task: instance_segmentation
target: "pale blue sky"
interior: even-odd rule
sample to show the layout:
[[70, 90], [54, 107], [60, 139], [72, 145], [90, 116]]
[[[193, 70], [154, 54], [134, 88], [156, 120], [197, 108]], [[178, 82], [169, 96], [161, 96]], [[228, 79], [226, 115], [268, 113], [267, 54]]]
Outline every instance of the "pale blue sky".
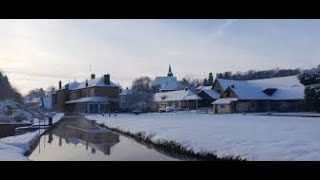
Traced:
[[173, 73], [180, 79], [188, 74], [201, 78], [207, 77], [209, 72], [244, 71], [251, 69], [288, 68], [309, 68], [319, 64], [320, 50], [320, 20], [227, 20], [223, 19], [215, 20], [150, 20], [0, 20], [0, 69], [5, 71], [14, 85], [23, 93], [33, 88], [46, 87], [50, 85], [56, 86], [59, 79], [66, 83], [75, 79], [79, 81], [89, 77], [89, 67], [91, 63], [93, 72], [100, 76], [105, 73], [110, 73], [113, 81], [120, 84], [124, 87], [130, 86], [132, 81], [136, 77], [147, 75], [151, 77], [166, 75], [169, 61], [172, 65]]

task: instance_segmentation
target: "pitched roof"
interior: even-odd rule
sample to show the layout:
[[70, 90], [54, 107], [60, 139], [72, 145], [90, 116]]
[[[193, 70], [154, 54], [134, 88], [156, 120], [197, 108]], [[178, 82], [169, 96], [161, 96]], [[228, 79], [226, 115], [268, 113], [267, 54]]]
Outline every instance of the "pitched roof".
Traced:
[[201, 100], [201, 98], [197, 95], [191, 91], [189, 90], [180, 90], [178, 91], [164, 92], [160, 93], [156, 93], [154, 96], [154, 101], [158, 102], [165, 101], [175, 101], [192, 100]]
[[118, 95], [126, 96], [124, 95], [132, 94], [132, 90], [128, 89], [123, 89], [121, 93]]
[[240, 99], [237, 98], [222, 98], [218, 99], [215, 101], [210, 104], [229, 104], [233, 101], [236, 101]]
[[[289, 76], [283, 77], [266, 79], [252, 80], [244, 81], [228, 80], [220, 79], [218, 80], [222, 86], [227, 86], [227, 88], [232, 90], [236, 94], [239, 99], [258, 100], [293, 100], [304, 99], [304, 86], [300, 82], [296, 76]], [[268, 89], [275, 89], [272, 95], [262, 92]]]
[[177, 81], [176, 77], [170, 76], [165, 76], [163, 77], [156, 77], [153, 84], [155, 85], [159, 85], [160, 86], [160, 90], [164, 90], [169, 91], [179, 90], [183, 89], [183, 85]]
[[91, 97], [86, 97], [74, 100], [67, 101], [64, 103], [69, 104], [77, 103], [92, 102], [100, 102], [109, 103], [109, 99], [105, 97], [101, 97], [93, 96]]
[[201, 93], [201, 91], [205, 93], [210, 96], [210, 97], [214, 99], [218, 99], [220, 96], [220, 95], [216, 90], [212, 89], [204, 89], [200, 91]]
[[[112, 82], [110, 82], [110, 85], [106, 85], [104, 82], [104, 77], [99, 77], [97, 78], [88, 80], [88, 87], [117, 87], [119, 86]], [[79, 89], [86, 88], [86, 81], [83, 81], [79, 83], [80, 82], [75, 81], [68, 83], [69, 87], [68, 86], [69, 90], [75, 90]], [[62, 88], [65, 89], [65, 86]]]

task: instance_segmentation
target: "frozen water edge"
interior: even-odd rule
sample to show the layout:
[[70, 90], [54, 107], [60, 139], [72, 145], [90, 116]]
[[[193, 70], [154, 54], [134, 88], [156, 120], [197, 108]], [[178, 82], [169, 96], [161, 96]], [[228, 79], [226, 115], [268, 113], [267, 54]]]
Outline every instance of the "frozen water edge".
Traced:
[[249, 160], [278, 160], [282, 161], [287, 160], [320, 160], [320, 142], [318, 141], [320, 137], [320, 118], [304, 117], [260, 116], [236, 114], [221, 115], [209, 114], [183, 113], [151, 113], [147, 114], [136, 115], [128, 114], [119, 114], [116, 116], [86, 115], [87, 118], [93, 120], [100, 124], [104, 124], [109, 127], [118, 129], [125, 132], [129, 132], [133, 134], [144, 131], [146, 135], [153, 135], [151, 140], [155, 142], [158, 140], [177, 141], [185, 147], [192, 150], [197, 153], [215, 152], [219, 156], [231, 155], [232, 156], [240, 156]]
[[[34, 132], [29, 132], [21, 135], [13, 136], [2, 138], [0, 140], [0, 161], [20, 161], [29, 160], [28, 158], [24, 156], [25, 153], [30, 150], [30, 146], [39, 138], [39, 136], [45, 132], [45, 130], [40, 130], [40, 134], [38, 130]], [[53, 118], [53, 124], [59, 122], [64, 115], [64, 113], [57, 113]]]

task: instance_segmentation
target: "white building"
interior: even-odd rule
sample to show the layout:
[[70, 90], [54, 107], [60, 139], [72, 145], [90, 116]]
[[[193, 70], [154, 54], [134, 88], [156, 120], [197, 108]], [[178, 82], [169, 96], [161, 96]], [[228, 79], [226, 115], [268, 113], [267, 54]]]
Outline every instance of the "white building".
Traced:
[[156, 92], [164, 92], [173, 91], [182, 90], [184, 89], [183, 85], [179, 82], [178, 82], [176, 77], [174, 77], [171, 68], [170, 64], [167, 76], [164, 76], [156, 77], [154, 81], [153, 86], [156, 90]]

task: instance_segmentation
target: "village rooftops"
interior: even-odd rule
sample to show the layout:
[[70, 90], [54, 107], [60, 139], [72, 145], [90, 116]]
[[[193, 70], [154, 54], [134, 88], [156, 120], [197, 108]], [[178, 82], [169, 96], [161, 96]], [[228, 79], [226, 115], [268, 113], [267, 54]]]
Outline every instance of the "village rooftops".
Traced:
[[172, 91], [179, 90], [183, 89], [183, 85], [177, 81], [176, 77], [172, 76], [166, 76], [162, 77], [156, 77], [153, 84], [159, 86], [161, 91]]
[[234, 80], [218, 79], [219, 83], [226, 89], [224, 93], [227, 91], [231, 91], [235, 93], [238, 98], [242, 100], [300, 100], [304, 99], [304, 86], [300, 82], [296, 76], [289, 76], [285, 77], [273, 78], [268, 79], [250, 80], [247, 81], [239, 80], [240, 81]]
[[218, 99], [215, 101], [210, 104], [229, 104], [234, 101], [238, 101], [240, 99], [236, 98], [222, 98]]
[[201, 98], [190, 90], [179, 90], [181, 91], [176, 91], [166, 92], [156, 93], [154, 96], [154, 101], [158, 102], [165, 101], [178, 101], [195, 100], [201, 100]]
[[68, 101], [65, 102], [65, 104], [81, 103], [94, 103], [92, 102], [97, 103], [109, 103], [110, 100], [109, 99], [105, 97], [100, 97], [94, 96], [92, 97], [86, 97], [74, 100]]
[[123, 89], [119, 95], [122, 96], [124, 96], [132, 94], [132, 90], [128, 89]]
[[[86, 81], [86, 80], [80, 83], [76, 81], [68, 83], [67, 85], [69, 90], [75, 90], [82, 89], [90, 87], [118, 87], [120, 86], [110, 81], [110, 84], [106, 84], [105, 81], [104, 77], [97, 77], [99, 78], [91, 79]], [[67, 86], [63, 86], [63, 89], [67, 88], [65, 87]], [[88, 83], [88, 86], [85, 85]]]

